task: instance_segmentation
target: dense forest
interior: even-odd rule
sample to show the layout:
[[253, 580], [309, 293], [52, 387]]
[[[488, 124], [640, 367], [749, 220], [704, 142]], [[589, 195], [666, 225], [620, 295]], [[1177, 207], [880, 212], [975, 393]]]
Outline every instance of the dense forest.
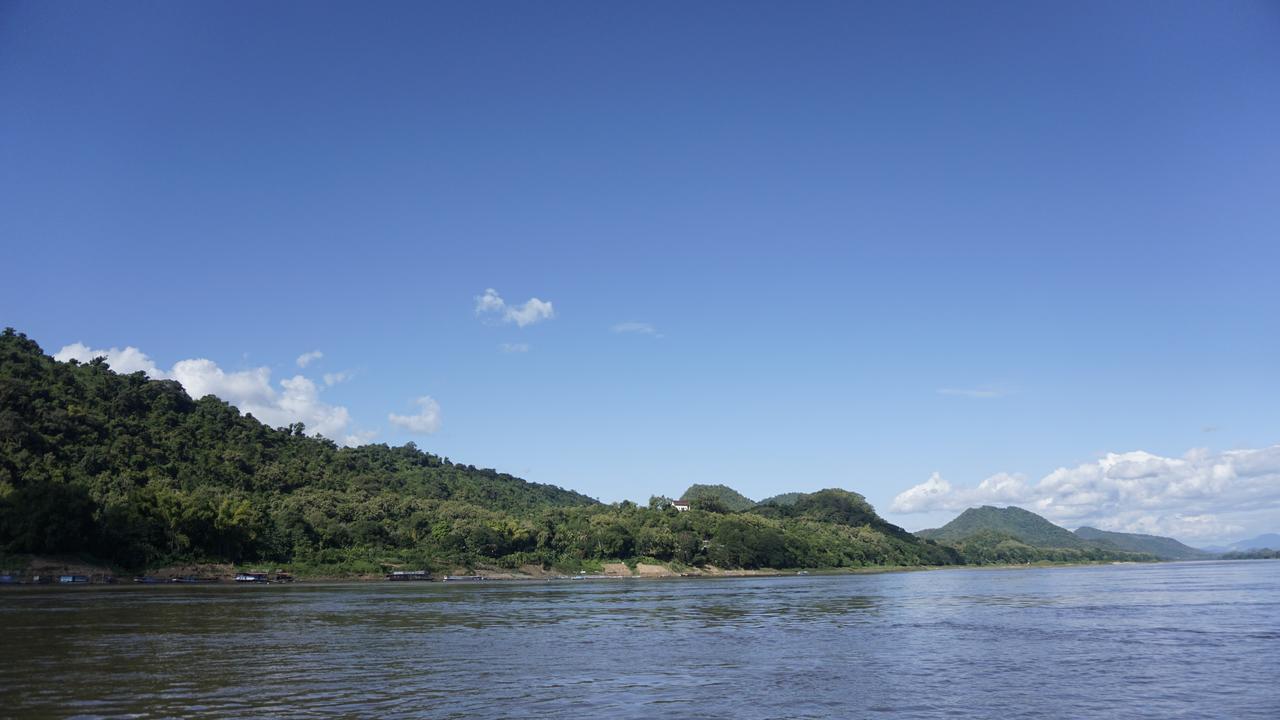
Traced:
[[606, 505], [577, 493], [454, 462], [409, 445], [343, 448], [324, 438], [308, 436], [302, 424], [273, 429], [213, 396], [191, 399], [177, 382], [114, 373], [102, 359], [86, 363], [55, 361], [24, 335], [8, 329], [0, 337], [0, 550], [12, 554], [77, 555], [135, 570], [175, 563], [214, 561], [287, 563], [298, 569], [335, 573], [366, 573], [404, 566], [433, 569], [536, 566], [574, 570], [613, 560], [727, 568], [838, 567], [957, 564], [964, 561], [958, 550], [919, 538], [880, 519], [860, 494], [835, 489], [747, 506], [729, 488], [698, 489], [693, 509], [682, 512], [660, 497], [643, 506], [628, 502]]

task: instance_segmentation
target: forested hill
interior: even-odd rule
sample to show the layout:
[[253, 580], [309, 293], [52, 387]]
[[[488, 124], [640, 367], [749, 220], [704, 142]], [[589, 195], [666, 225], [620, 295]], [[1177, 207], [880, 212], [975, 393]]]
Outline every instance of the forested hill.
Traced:
[[682, 495], [680, 499], [690, 502], [693, 506], [706, 505], [733, 512], [740, 512], [752, 508], [756, 503], [735, 490], [723, 484], [708, 485], [704, 484], [692, 484]]
[[[458, 464], [409, 446], [393, 448], [383, 444], [341, 449], [328, 439], [306, 436], [302, 425], [274, 430], [213, 396], [192, 400], [177, 382], [114, 373], [102, 361], [60, 363], [45, 355], [35, 342], [9, 329], [0, 336], [0, 547], [27, 552], [106, 552], [110, 559], [135, 566], [167, 556], [206, 555], [216, 557], [289, 556], [296, 546], [339, 547], [405, 532], [412, 535], [424, 513], [459, 513], [463, 504], [518, 514], [542, 508], [596, 504], [590, 497], [549, 485], [531, 483], [496, 471]], [[410, 519], [399, 528], [387, 529], [382, 521], [391, 516]]]
[[1039, 515], [1017, 507], [998, 508], [989, 506], [968, 509], [940, 529], [921, 531], [918, 535], [940, 541], [961, 541], [980, 532], [993, 532], [1007, 535], [1023, 543], [1036, 547], [1080, 548], [1087, 545], [1086, 541], [1062, 527], [1055, 525]]
[[390, 568], [524, 567], [589, 568], [616, 559], [726, 568], [841, 567], [956, 564], [963, 561], [957, 550], [927, 542], [881, 520], [860, 495], [837, 490], [815, 493], [790, 506], [767, 505], [741, 513], [714, 503], [684, 512], [656, 499], [648, 508], [625, 502], [605, 506], [577, 493], [455, 463], [410, 446], [341, 448], [328, 440], [306, 436], [302, 426], [272, 429], [213, 396], [192, 400], [178, 383], [114, 373], [103, 361], [58, 363], [22, 334], [7, 329], [0, 338], [0, 553], [74, 555], [103, 559], [129, 569], [193, 561], [278, 562], [335, 573], [374, 573]]
[[1016, 507], [1001, 508], [984, 506], [966, 510], [942, 528], [920, 531], [918, 536], [957, 547], [969, 563], [999, 563], [1045, 561], [1155, 560], [1160, 558], [1147, 550], [1122, 547], [1103, 540], [1088, 540], [1067, 530], [1032, 512]]
[[1213, 558], [1214, 554], [1188, 546], [1172, 538], [1142, 534], [1105, 531], [1090, 527], [1081, 527], [1074, 531], [1076, 535], [1088, 541], [1108, 543], [1124, 551], [1149, 553], [1163, 560], [1197, 560]]

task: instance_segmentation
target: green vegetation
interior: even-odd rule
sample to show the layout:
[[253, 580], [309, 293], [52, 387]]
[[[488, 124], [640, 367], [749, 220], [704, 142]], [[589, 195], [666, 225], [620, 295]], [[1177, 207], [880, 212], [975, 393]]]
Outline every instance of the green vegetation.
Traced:
[[1222, 554], [1220, 558], [1226, 560], [1255, 559], [1280, 559], [1280, 550], [1276, 550], [1265, 548], [1256, 548], [1247, 550], [1232, 551]]
[[917, 532], [920, 537], [953, 545], [968, 562], [976, 564], [1049, 562], [1075, 562], [1117, 560], [1155, 560], [1158, 556], [1145, 550], [1130, 550], [1104, 541], [1092, 542], [1048, 521], [1043, 517], [1017, 507], [999, 508], [984, 506], [968, 509], [942, 528]]
[[968, 509], [942, 528], [916, 533], [922, 537], [944, 542], [953, 542], [965, 540], [981, 532], [987, 532], [1006, 535], [1022, 543], [1033, 547], [1054, 548], [1084, 548], [1088, 543], [1064, 528], [1056, 525], [1036, 514], [1017, 507], [998, 508], [990, 506]]
[[178, 383], [114, 373], [102, 361], [57, 363], [25, 336], [7, 329], [0, 338], [0, 553], [80, 555], [131, 569], [195, 562], [287, 564], [297, 571], [316, 574], [372, 574], [393, 566], [433, 569], [538, 566], [565, 570], [598, 569], [607, 560], [663, 562], [677, 567], [714, 565], [722, 568], [911, 566], [956, 564], [963, 560], [955, 549], [924, 541], [880, 519], [860, 495], [830, 489], [797, 498], [793, 505], [756, 505], [724, 486], [693, 486], [694, 509], [681, 513], [656, 497], [650, 508], [624, 502], [606, 506], [577, 493], [454, 462], [407, 445], [342, 448], [321, 437], [308, 437], [300, 424], [274, 430], [213, 396], [192, 400]]
[[981, 565], [990, 564], [1023, 564], [1039, 562], [1090, 562], [1123, 560], [1128, 561], [1150, 561], [1158, 559], [1153, 555], [1142, 553], [1130, 553], [1098, 546], [1060, 547], [1030, 545], [1008, 534], [987, 530], [981, 530], [953, 543], [968, 563]]
[[798, 492], [789, 492], [773, 496], [769, 498], [759, 501], [758, 505], [778, 505], [782, 506], [795, 504], [799, 499], [806, 494]]
[[720, 484], [712, 485], [694, 484], [689, 487], [680, 498], [689, 502], [691, 508], [700, 508], [721, 512], [741, 512], [751, 508], [757, 504], [731, 488]]
[[1190, 547], [1172, 538], [1142, 534], [1116, 532], [1099, 530], [1091, 527], [1081, 527], [1074, 531], [1077, 536], [1087, 541], [1116, 548], [1123, 551], [1149, 554], [1163, 560], [1189, 560], [1208, 559], [1215, 556], [1211, 553]]

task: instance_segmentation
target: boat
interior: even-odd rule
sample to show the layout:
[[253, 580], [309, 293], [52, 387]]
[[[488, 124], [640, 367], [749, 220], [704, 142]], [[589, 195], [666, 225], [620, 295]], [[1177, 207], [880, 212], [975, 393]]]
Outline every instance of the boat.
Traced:
[[61, 584], [85, 584], [89, 583], [89, 577], [84, 575], [60, 575], [57, 581]]
[[447, 575], [442, 579], [446, 582], [478, 582], [487, 580], [487, 578], [483, 576], [453, 576]]
[[427, 581], [432, 579], [430, 572], [423, 570], [413, 570], [409, 571], [401, 570], [386, 573], [386, 580], [391, 581]]
[[235, 582], [240, 583], [257, 583], [266, 584], [268, 581], [268, 574], [263, 571], [238, 572], [234, 578]]

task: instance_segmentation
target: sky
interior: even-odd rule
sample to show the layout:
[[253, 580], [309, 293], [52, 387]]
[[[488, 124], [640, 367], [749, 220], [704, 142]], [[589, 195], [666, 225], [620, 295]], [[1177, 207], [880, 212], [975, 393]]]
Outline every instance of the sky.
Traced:
[[106, 355], [114, 368], [179, 379], [191, 394], [214, 393], [275, 426], [299, 421], [341, 443], [409, 443], [455, 460], [581, 491], [605, 501], [679, 495], [690, 483], [725, 483], [753, 498], [839, 486], [863, 493], [888, 519], [911, 529], [940, 525], [971, 504], [1020, 504], [1064, 525], [1163, 533], [1200, 545], [1280, 530], [1280, 9], [1274, 2], [460, 3], [0, 2], [0, 324], [18, 328], [61, 359]]

